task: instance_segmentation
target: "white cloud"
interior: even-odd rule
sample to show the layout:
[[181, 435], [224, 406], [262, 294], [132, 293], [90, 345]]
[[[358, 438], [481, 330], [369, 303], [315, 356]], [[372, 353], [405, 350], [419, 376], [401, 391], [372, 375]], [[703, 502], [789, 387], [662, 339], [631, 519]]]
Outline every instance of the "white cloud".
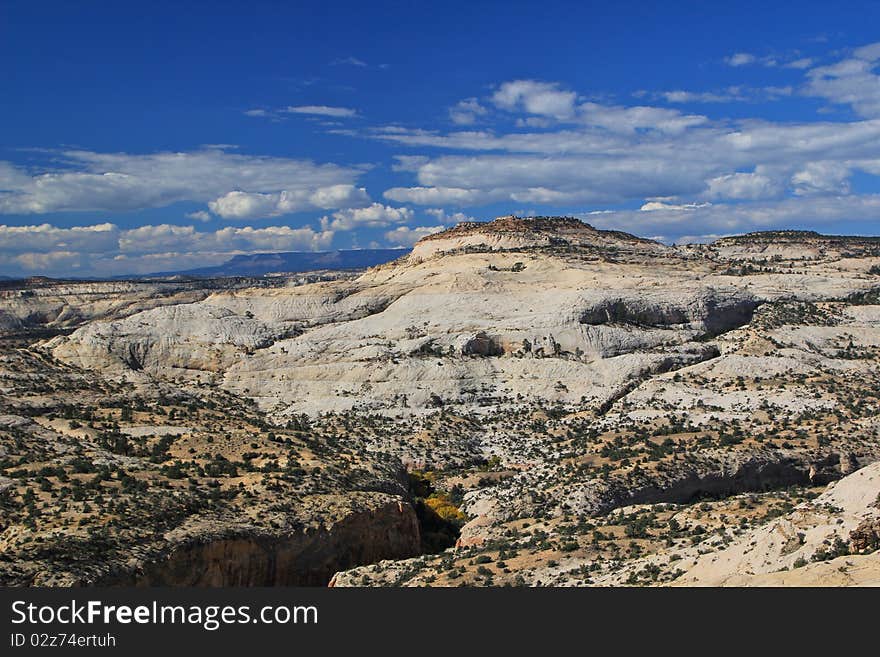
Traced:
[[428, 226], [411, 228], [407, 226], [400, 226], [392, 230], [385, 232], [384, 236], [389, 243], [400, 246], [411, 246], [421, 238], [444, 230], [446, 226], [440, 225], [435, 226]]
[[792, 96], [796, 90], [791, 86], [766, 86], [760, 87], [730, 86], [722, 90], [705, 92], [678, 90], [655, 92], [645, 92], [641, 94], [673, 104], [694, 103], [711, 104], [771, 101]]
[[679, 133], [650, 136], [635, 131], [606, 141], [590, 132], [567, 131], [487, 137], [481, 134], [432, 136], [432, 144], [457, 149], [470, 140], [473, 149], [510, 152], [466, 155], [444, 155], [410, 162], [418, 184], [411, 187], [397, 187], [385, 190], [384, 197], [398, 202], [432, 206], [475, 206], [506, 200], [553, 204], [621, 202], [663, 196], [703, 196], [714, 199], [758, 199], [778, 196], [804, 186], [804, 179], [791, 177], [819, 157], [839, 163], [838, 171], [857, 169], [874, 172], [880, 159], [880, 121], [778, 125], [752, 121], [735, 128], [722, 125], [701, 125]]
[[436, 221], [446, 225], [454, 224], [462, 222], [475, 221], [474, 217], [465, 214], [461, 212], [456, 212], [449, 214], [445, 209], [439, 208], [428, 208], [423, 211], [430, 216], [434, 217]]
[[232, 191], [208, 203], [211, 212], [227, 219], [255, 218], [272, 216], [279, 214], [280, 194], [256, 193], [250, 193], [238, 191]]
[[740, 97], [731, 93], [697, 92], [693, 92], [681, 90], [674, 90], [670, 91], [660, 92], [657, 95], [669, 103], [725, 103], [740, 100]]
[[228, 227], [215, 231], [198, 231], [193, 226], [149, 225], [126, 230], [110, 223], [61, 229], [47, 224], [24, 226], [0, 226], [0, 271], [8, 275], [69, 275], [114, 275], [186, 268], [222, 262], [235, 255], [245, 253], [303, 250], [311, 251], [329, 249], [334, 236], [333, 230], [316, 231], [310, 227], [292, 228], [287, 226], [251, 227]]
[[810, 68], [813, 64], [813, 59], [809, 58], [800, 58], [786, 63], [785, 66], [787, 68], [797, 69], [801, 70]]
[[526, 203], [564, 204], [590, 202], [620, 202], [628, 199], [696, 193], [704, 189], [705, 174], [715, 166], [704, 161], [694, 162], [685, 157], [669, 159], [664, 153], [640, 154], [636, 148], [632, 154], [586, 156], [576, 155], [486, 154], [471, 156], [441, 156], [421, 165], [417, 172], [419, 187], [388, 189], [385, 196], [394, 200], [434, 206], [441, 205], [470, 206], [499, 201], [510, 200]]
[[[137, 255], [121, 254], [111, 257], [96, 256], [87, 261], [88, 271], [88, 276], [103, 277], [122, 275], [137, 275], [152, 274], [162, 272], [179, 271], [202, 267], [219, 265], [227, 261], [233, 256], [242, 254], [231, 252], [180, 252], [170, 251], [168, 252]], [[87, 272], [80, 272], [81, 276]]]
[[740, 67], [750, 65], [760, 65], [768, 68], [772, 68], [781, 66], [786, 68], [797, 69], [804, 69], [809, 68], [813, 60], [809, 58], [801, 58], [791, 59], [791, 57], [797, 57], [797, 54], [779, 55], [770, 55], [760, 56], [746, 52], [739, 52], [724, 58], [724, 63], [732, 67]]
[[813, 68], [807, 72], [808, 82], [806, 88], [806, 94], [823, 98], [835, 104], [850, 105], [856, 113], [864, 117], [873, 118], [880, 117], [880, 75], [874, 72], [880, 64], [880, 41], [855, 50], [851, 57], [830, 65]]
[[392, 171], [417, 171], [419, 167], [429, 161], [430, 161], [430, 157], [418, 155], [414, 156], [406, 155], [398, 155], [394, 156], [395, 163], [391, 166]]
[[686, 129], [706, 123], [708, 119], [704, 116], [698, 115], [685, 115], [677, 110], [645, 106], [636, 106], [630, 107], [605, 105], [590, 102], [582, 104], [579, 108], [583, 121], [589, 125], [604, 128], [613, 132], [634, 132], [639, 129], [649, 129], [676, 134], [682, 132]]
[[755, 200], [780, 196], [782, 190], [780, 185], [770, 177], [756, 172], [750, 173], [737, 173], [727, 174], [713, 178], [707, 181], [707, 189], [703, 196], [713, 199]]
[[218, 253], [271, 252], [297, 250], [314, 251], [329, 248], [333, 238], [333, 231], [315, 231], [311, 227], [293, 228], [286, 226], [271, 226], [262, 228], [246, 227], [225, 227], [216, 231], [197, 231], [193, 226], [149, 225], [120, 232], [118, 249], [121, 254], [143, 255], [152, 253], [179, 252], [191, 253], [204, 252]]
[[549, 128], [554, 124], [554, 120], [545, 117], [533, 116], [527, 117], [520, 117], [516, 119], [515, 124], [517, 128]]
[[184, 215], [188, 218], [194, 219], [196, 220], [205, 222], [210, 221], [211, 217], [210, 213], [202, 210], [191, 212]]
[[705, 243], [709, 243], [725, 237], [729, 237], [735, 233], [704, 233], [706, 234], [692, 235], [683, 235], [679, 236], [675, 239], [670, 239], [665, 236], [656, 236], [651, 238], [661, 242], [683, 244]]
[[805, 167], [792, 175], [791, 181], [795, 194], [802, 195], [825, 194], [847, 194], [850, 190], [849, 179], [851, 172], [848, 166], [842, 162], [808, 162]]
[[336, 59], [331, 62], [331, 65], [349, 65], [357, 67], [367, 67], [368, 65], [366, 62], [360, 59], [353, 56], [348, 56], [348, 57]]
[[768, 100], [776, 100], [782, 98], [789, 97], [794, 94], [795, 90], [792, 86], [767, 86], [760, 89], [759, 92], [763, 94]]
[[452, 187], [412, 187], [410, 188], [391, 188], [385, 191], [383, 195], [387, 199], [399, 202], [409, 202], [424, 205], [442, 204], [459, 206], [466, 205], [480, 205], [491, 198], [491, 194], [479, 189], [471, 189]]
[[620, 229], [643, 235], [664, 235], [670, 241], [680, 240], [682, 236], [695, 236], [711, 234], [728, 234], [801, 226], [827, 226], [843, 220], [861, 222], [876, 231], [877, 220], [880, 215], [880, 195], [846, 196], [825, 196], [806, 198], [789, 198], [777, 201], [729, 204], [705, 204], [698, 207], [682, 208], [671, 207], [648, 212], [625, 210], [582, 215], [585, 220], [598, 227]]
[[696, 203], [674, 204], [661, 201], [650, 201], [643, 204], [639, 209], [642, 212], [673, 211], [685, 211], [694, 210], [710, 206], [710, 203]]
[[27, 252], [19, 254], [8, 254], [0, 251], [0, 270], [5, 271], [12, 275], [51, 275], [56, 272], [76, 275], [83, 270], [84, 259], [81, 254], [64, 250], [52, 252]]
[[351, 108], [316, 105], [307, 105], [305, 106], [289, 106], [284, 111], [288, 113], [321, 116], [339, 118], [349, 118], [357, 116], [357, 111]]
[[410, 208], [388, 206], [378, 203], [374, 203], [368, 207], [347, 209], [333, 213], [332, 220], [328, 217], [321, 218], [322, 229], [333, 231], [345, 231], [360, 227], [383, 227], [412, 220], [414, 213]]
[[[816, 67], [808, 60], [738, 54], [737, 64], [788, 67], [778, 75], [804, 76], [802, 86], [732, 87], [710, 91], [643, 92], [641, 96], [672, 103], [747, 102], [807, 94], [852, 107], [862, 118], [855, 120], [782, 122], [754, 119], [719, 119], [648, 104], [622, 105], [585, 101], [582, 95], [555, 82], [515, 80], [498, 84], [488, 98], [467, 98], [449, 110], [452, 122], [463, 127], [445, 132], [392, 125], [347, 132], [417, 149], [397, 158], [391, 169], [411, 179], [383, 192], [389, 203], [424, 205], [427, 227], [412, 227], [415, 211], [374, 202], [357, 183], [365, 168], [291, 159], [232, 154], [216, 146], [190, 152], [141, 155], [64, 151], [50, 170], [35, 172], [0, 161], [0, 212], [116, 211], [159, 207], [179, 202], [203, 202], [218, 216], [239, 220], [326, 209], [320, 230], [277, 227], [199, 231], [192, 227], [151, 227], [150, 231], [128, 234], [111, 224], [77, 229], [35, 226], [26, 231], [0, 233], [0, 263], [19, 270], [27, 263], [96, 269], [100, 254], [85, 243], [101, 245], [123, 261], [144, 263], [196, 253], [211, 257], [292, 242], [306, 249], [331, 242], [334, 232], [364, 227], [386, 229], [386, 240], [403, 244], [430, 229], [470, 218], [467, 213], [450, 210], [503, 202], [543, 212], [542, 206], [599, 207], [622, 203], [640, 210], [607, 211], [589, 216], [609, 227], [626, 227], [646, 235], [706, 235], [788, 225], [819, 225], [837, 220], [878, 220], [879, 197], [850, 195], [853, 173], [880, 174], [880, 42], [854, 50], [837, 63]], [[299, 105], [293, 113], [344, 118], [356, 115], [355, 109]], [[467, 127], [500, 115], [504, 110], [504, 126]], [[211, 218], [205, 209], [186, 215], [201, 222]]]
[[333, 164], [317, 164], [308, 160], [243, 155], [216, 149], [207, 149], [191, 152], [136, 155], [122, 153], [99, 153], [87, 151], [65, 151], [59, 154], [61, 166], [51, 171], [31, 175], [5, 162], [0, 168], [0, 214], [34, 214], [68, 211], [124, 211], [160, 207], [183, 201], [209, 202], [234, 191], [259, 194], [280, 194], [283, 190], [294, 196], [308, 198], [324, 189], [341, 185], [355, 189], [353, 183], [362, 172], [363, 167], [345, 167]]
[[480, 104], [476, 98], [469, 98], [459, 102], [449, 110], [449, 115], [452, 122], [458, 125], [471, 125], [476, 122], [478, 117], [485, 116], [489, 111]]
[[208, 235], [212, 233], [197, 233], [193, 226], [163, 225], [148, 225], [119, 232], [118, 251], [125, 253], [135, 253], [140, 254], [173, 250], [188, 251], [194, 240], [199, 235]]
[[310, 194], [307, 201], [316, 208], [322, 209], [345, 208], [356, 207], [364, 205], [370, 202], [370, 199], [365, 188], [352, 185], [331, 185], [333, 186], [321, 187]]
[[272, 217], [308, 210], [359, 207], [371, 201], [364, 188], [358, 188], [352, 185], [334, 185], [313, 190], [283, 190], [278, 193], [251, 193], [236, 191], [230, 192], [210, 202], [209, 207], [214, 214], [226, 219], [248, 219]]
[[856, 58], [867, 61], [875, 62], [880, 60], [880, 42], [876, 42], [855, 49], [853, 54]]
[[725, 58], [725, 61], [729, 66], [738, 67], [755, 63], [758, 59], [756, 56], [750, 53], [740, 52]]
[[[754, 201], [796, 195], [847, 192], [852, 171], [880, 174], [880, 119], [853, 121], [775, 122], [751, 119], [719, 120], [662, 107], [612, 105], [590, 102], [569, 105], [561, 101], [552, 116], [521, 116], [516, 131], [454, 130], [446, 133], [395, 126], [380, 127], [369, 133], [372, 137], [413, 147], [430, 147], [454, 152], [430, 156], [422, 154], [400, 157], [394, 170], [414, 173], [413, 185], [385, 189], [385, 199], [428, 206], [472, 207], [501, 202], [563, 206], [641, 202], [659, 197], [677, 197], [680, 203], [733, 200]], [[498, 106], [514, 112], [529, 112], [528, 103], [540, 94], [564, 92], [560, 85], [529, 80], [500, 84], [491, 100]], [[739, 98], [768, 99], [793, 95], [795, 86], [754, 87], [729, 87], [726, 92]], [[857, 51], [861, 57], [874, 56], [874, 49]], [[540, 118], [542, 125], [536, 130], [527, 120]], [[567, 100], [577, 96], [568, 92]]]
[[44, 253], [59, 251], [77, 251], [98, 252], [115, 249], [118, 245], [119, 229], [113, 223], [104, 223], [81, 227], [61, 228], [45, 223], [37, 225], [17, 226], [0, 225], [0, 252], [7, 253], [37, 252]]
[[492, 102], [499, 108], [510, 111], [521, 109], [528, 113], [560, 119], [570, 118], [574, 113], [574, 107], [577, 96], [576, 92], [562, 90], [558, 84], [532, 80], [516, 80], [501, 84], [492, 96]]

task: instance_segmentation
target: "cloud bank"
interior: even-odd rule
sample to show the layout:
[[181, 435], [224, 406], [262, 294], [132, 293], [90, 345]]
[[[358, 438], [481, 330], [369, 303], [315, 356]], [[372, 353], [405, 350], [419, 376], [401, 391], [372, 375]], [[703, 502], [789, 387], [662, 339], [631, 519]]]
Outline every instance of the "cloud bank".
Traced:
[[73, 274], [98, 277], [126, 274], [145, 274], [159, 271], [191, 268], [222, 263], [237, 254], [278, 251], [316, 251], [330, 248], [334, 235], [333, 230], [315, 230], [311, 227], [293, 228], [288, 226], [248, 227], [226, 227], [213, 231], [199, 231], [194, 226], [148, 225], [132, 229], [122, 229], [112, 222], [88, 226], [61, 228], [46, 224], [19, 226], [0, 225], [0, 270], [9, 275], [27, 276], [36, 274], [57, 276]]
[[36, 214], [91, 211], [114, 212], [164, 207], [179, 202], [201, 202], [214, 213], [226, 218], [251, 218], [268, 217], [314, 209], [342, 208], [369, 202], [366, 191], [354, 184], [366, 168], [316, 163], [310, 160], [244, 155], [217, 149], [205, 149], [200, 151], [150, 154], [105, 153], [78, 150], [66, 150], [55, 154], [55, 167], [51, 170], [33, 173], [7, 162], [0, 162], [0, 214]]

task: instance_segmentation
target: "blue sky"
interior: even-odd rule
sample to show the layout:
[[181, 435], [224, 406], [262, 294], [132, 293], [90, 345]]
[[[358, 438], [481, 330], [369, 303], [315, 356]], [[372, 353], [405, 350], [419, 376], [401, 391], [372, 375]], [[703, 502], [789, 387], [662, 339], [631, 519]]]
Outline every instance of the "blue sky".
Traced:
[[312, 3], [82, 3], [6, 0], [0, 7], [0, 275], [104, 276], [181, 269], [219, 263], [238, 253], [408, 245], [421, 236], [469, 218], [486, 219], [503, 214], [570, 214], [603, 228], [617, 228], [673, 243], [753, 230], [796, 227], [835, 233], [880, 234], [880, 7], [877, 2], [717, 3], [694, 2], [534, 3]]

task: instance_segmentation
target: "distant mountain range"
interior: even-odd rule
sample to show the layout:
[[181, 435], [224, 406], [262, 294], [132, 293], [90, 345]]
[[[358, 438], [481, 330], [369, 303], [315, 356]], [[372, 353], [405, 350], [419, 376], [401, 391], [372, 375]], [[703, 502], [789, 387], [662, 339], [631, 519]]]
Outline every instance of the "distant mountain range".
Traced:
[[358, 250], [340, 250], [324, 252], [292, 252], [239, 255], [220, 265], [180, 271], [156, 273], [151, 276], [231, 277], [236, 276], [261, 276], [271, 273], [280, 272], [295, 273], [327, 269], [340, 270], [365, 268], [389, 262], [409, 253], [411, 249], [360, 249]]

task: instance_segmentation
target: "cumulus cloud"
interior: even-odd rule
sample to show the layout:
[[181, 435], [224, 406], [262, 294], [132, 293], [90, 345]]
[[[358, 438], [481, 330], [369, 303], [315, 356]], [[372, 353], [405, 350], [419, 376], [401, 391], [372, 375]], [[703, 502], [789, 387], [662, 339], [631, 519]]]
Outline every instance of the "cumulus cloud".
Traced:
[[[8, 163], [0, 165], [0, 213], [11, 214], [35, 214], [69, 211], [125, 211], [161, 207], [184, 201], [208, 202], [217, 200], [235, 190], [244, 194], [279, 195], [283, 192], [296, 199], [319, 196], [329, 189], [355, 190], [354, 183], [364, 169], [360, 167], [345, 167], [334, 164], [318, 164], [309, 160], [243, 155], [216, 149], [205, 149], [201, 151], [139, 155], [120, 153], [99, 153], [87, 151], [65, 151], [57, 154], [62, 163], [54, 170], [31, 174]], [[326, 204], [290, 203], [291, 212], [314, 207], [326, 208]], [[365, 201], [365, 191], [340, 194], [343, 203], [352, 203], [352, 194]]]
[[573, 115], [577, 96], [575, 92], [561, 89], [560, 84], [531, 80], [515, 80], [501, 84], [492, 96], [492, 101], [498, 108], [510, 111], [521, 109], [529, 113], [559, 119], [566, 119]]
[[[467, 221], [477, 221], [474, 217], [458, 212], [449, 213], [444, 208], [427, 208], [423, 212], [435, 220], [437, 225], [423, 226], [416, 226], [402, 225], [385, 232], [384, 236], [387, 242], [393, 245], [404, 246], [410, 246], [423, 237], [444, 230], [454, 224]], [[412, 221], [413, 211], [408, 210], [403, 214], [394, 215], [393, 219], [397, 222]]]
[[410, 221], [415, 214], [410, 208], [389, 206], [378, 203], [374, 203], [369, 206], [361, 208], [355, 208], [343, 210], [333, 213], [332, 218], [324, 216], [321, 220], [323, 230], [338, 231], [345, 231], [360, 227], [377, 228]]
[[235, 219], [255, 217], [264, 217], [278, 214], [278, 206], [281, 194], [249, 193], [238, 191], [232, 191], [213, 201], [208, 204], [212, 212], [224, 218]]
[[353, 185], [334, 185], [326, 187], [320, 187], [314, 190], [283, 190], [277, 193], [261, 193], [232, 191], [210, 202], [209, 207], [214, 214], [226, 219], [247, 219], [273, 217], [307, 210], [358, 207], [370, 202], [365, 188], [358, 188]]

